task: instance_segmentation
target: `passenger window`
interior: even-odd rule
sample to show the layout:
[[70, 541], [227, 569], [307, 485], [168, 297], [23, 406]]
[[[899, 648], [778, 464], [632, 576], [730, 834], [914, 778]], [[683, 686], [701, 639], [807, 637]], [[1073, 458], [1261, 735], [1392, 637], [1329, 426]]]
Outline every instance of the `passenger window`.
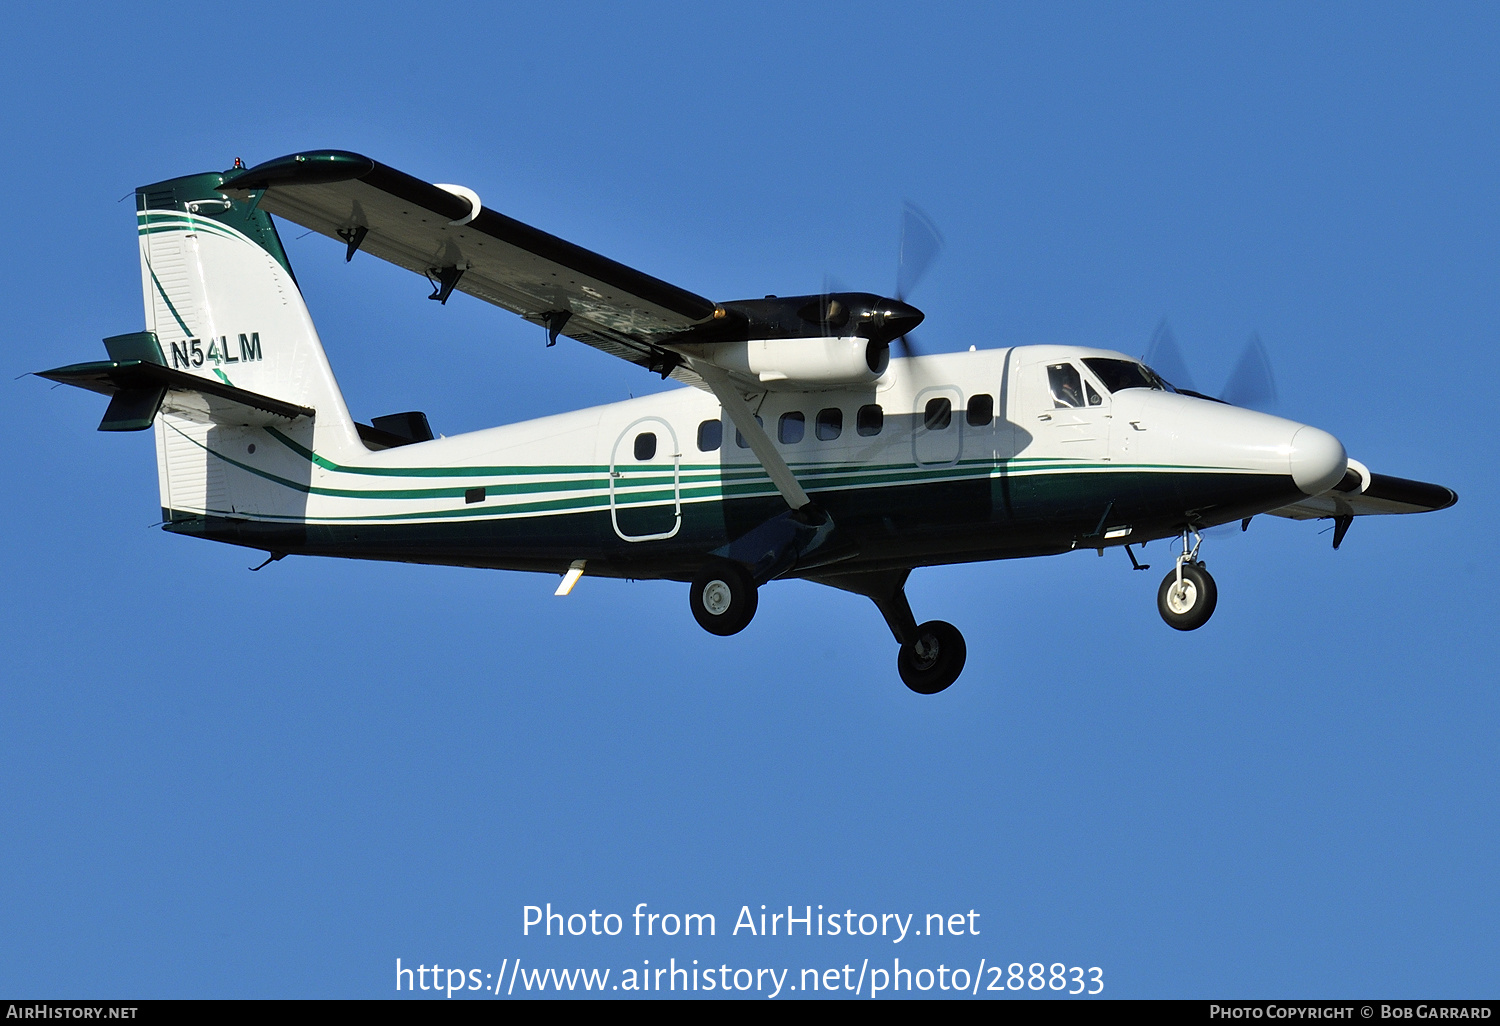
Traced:
[[1085, 382], [1085, 387], [1089, 406], [1098, 406], [1102, 405], [1102, 398], [1094, 388], [1091, 383]]
[[649, 460], [655, 455], [657, 447], [657, 439], [655, 434], [651, 432], [644, 432], [636, 436], [634, 443], [634, 455], [637, 461]]
[[856, 423], [857, 433], [861, 436], [874, 436], [879, 434], [883, 427], [883, 408], [877, 404], [870, 404], [861, 407], [857, 412]]
[[994, 402], [992, 395], [986, 394], [972, 395], [968, 403], [966, 414], [967, 424], [974, 427], [987, 426], [992, 422]]
[[805, 418], [801, 412], [794, 411], [783, 414], [779, 420], [778, 433], [779, 441], [784, 444], [794, 444], [800, 442], [804, 436], [805, 430]]
[[718, 450], [722, 443], [722, 420], [715, 419], [701, 422], [698, 428], [697, 437], [697, 444], [700, 451], [709, 452]]
[[827, 408], [820, 411], [817, 415], [815, 426], [816, 437], [820, 440], [834, 440], [840, 437], [842, 429], [842, 411], [838, 408]]
[[1056, 408], [1077, 408], [1083, 406], [1081, 376], [1076, 368], [1068, 362], [1047, 367], [1050, 390]]
[[[736, 439], [736, 443], [739, 448], [748, 448], [749, 444], [740, 431], [736, 430], [735, 435]], [[763, 420], [758, 414], [755, 418], [757, 424], [763, 426]]]
[[946, 398], [936, 398], [928, 401], [924, 411], [924, 427], [930, 431], [946, 430], [951, 425], [951, 401]]

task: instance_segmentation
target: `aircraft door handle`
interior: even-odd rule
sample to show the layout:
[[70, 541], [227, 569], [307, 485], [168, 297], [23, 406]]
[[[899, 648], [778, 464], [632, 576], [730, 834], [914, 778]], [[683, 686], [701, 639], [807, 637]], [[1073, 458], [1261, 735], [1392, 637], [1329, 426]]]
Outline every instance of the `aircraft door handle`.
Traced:
[[1144, 431], [1147, 429], [1141, 426], [1141, 422], [1137, 420], [1132, 420], [1134, 421], [1130, 421], [1130, 425], [1137, 431]]
[[1044, 421], [1048, 421], [1052, 420], [1051, 414], [1038, 414], [1038, 420]]

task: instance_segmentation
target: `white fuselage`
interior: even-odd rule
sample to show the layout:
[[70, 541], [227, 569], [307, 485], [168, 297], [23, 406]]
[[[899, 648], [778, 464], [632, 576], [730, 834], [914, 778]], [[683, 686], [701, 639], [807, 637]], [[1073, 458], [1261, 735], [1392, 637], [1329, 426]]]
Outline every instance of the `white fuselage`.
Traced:
[[[1346, 458], [1337, 440], [1316, 428], [1228, 405], [1149, 388], [1108, 390], [1082, 361], [1089, 357], [1129, 359], [1107, 351], [1065, 346], [1033, 346], [896, 359], [869, 387], [766, 392], [751, 401], [778, 450], [815, 501], [836, 511], [835, 522], [884, 520], [887, 534], [901, 535], [913, 504], [931, 503], [932, 522], [948, 534], [925, 561], [991, 557], [1011, 551], [984, 533], [1020, 535], [1028, 523], [1041, 532], [1040, 551], [1136, 541], [1262, 512], [1332, 487], [1344, 474]], [[305, 526], [311, 549], [354, 555], [538, 568], [610, 551], [629, 564], [714, 547], [782, 504], [766, 474], [707, 391], [685, 387], [636, 399], [379, 451], [343, 449], [334, 459], [314, 453], [311, 428], [211, 427], [164, 416], [160, 451], [210, 456], [201, 504], [164, 494], [163, 506], [179, 512]], [[1089, 397], [1081, 406], [1064, 407], [1048, 388], [1047, 367], [1074, 366]], [[394, 552], [396, 540], [440, 533], [444, 524], [462, 533], [455, 550]], [[530, 540], [518, 551], [504, 540], [518, 531]], [[485, 536], [507, 554], [485, 559]], [[1216, 483], [1233, 481], [1236, 488], [1216, 502]], [[906, 540], [901, 558], [925, 559]], [[582, 513], [592, 527], [562, 527]], [[867, 529], [863, 549], [881, 546]], [[898, 507], [881, 513], [887, 497]]]

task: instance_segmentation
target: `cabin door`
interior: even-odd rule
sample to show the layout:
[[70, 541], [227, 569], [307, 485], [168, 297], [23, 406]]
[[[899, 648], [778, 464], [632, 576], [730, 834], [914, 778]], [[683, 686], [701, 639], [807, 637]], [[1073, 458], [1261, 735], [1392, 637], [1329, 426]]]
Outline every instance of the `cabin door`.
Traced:
[[609, 491], [611, 521], [616, 534], [624, 541], [638, 542], [666, 539], [676, 535], [681, 526], [680, 450], [674, 430], [664, 419], [647, 416], [632, 423], [620, 435], [613, 448], [610, 466]]

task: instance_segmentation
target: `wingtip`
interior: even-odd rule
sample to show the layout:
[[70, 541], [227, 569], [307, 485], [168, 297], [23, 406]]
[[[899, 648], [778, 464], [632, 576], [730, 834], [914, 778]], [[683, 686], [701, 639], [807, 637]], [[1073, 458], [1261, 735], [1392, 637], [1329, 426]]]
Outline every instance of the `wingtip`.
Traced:
[[1428, 511], [1436, 511], [1448, 508], [1456, 504], [1458, 497], [1454, 490], [1442, 485], [1416, 481], [1380, 474], [1370, 474], [1371, 480], [1363, 494], [1372, 498], [1414, 506], [1423, 507]]
[[231, 169], [220, 188], [225, 190], [248, 191], [266, 188], [275, 184], [318, 184], [363, 178], [378, 166], [372, 159], [350, 151], [336, 150], [307, 150], [279, 157], [242, 170]]

